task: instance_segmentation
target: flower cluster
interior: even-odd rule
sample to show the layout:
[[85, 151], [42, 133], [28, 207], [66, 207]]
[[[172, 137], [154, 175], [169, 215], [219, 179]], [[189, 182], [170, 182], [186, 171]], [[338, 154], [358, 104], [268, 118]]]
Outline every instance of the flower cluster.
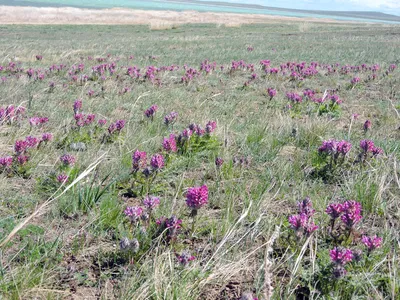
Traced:
[[42, 125], [48, 122], [50, 120], [46, 117], [33, 117], [29, 119], [29, 122], [31, 126], [35, 126]]
[[15, 107], [14, 105], [9, 105], [5, 107], [0, 107], [0, 124], [5, 123], [6, 123], [10, 124], [23, 118], [25, 114], [26, 109], [22, 106]]
[[270, 88], [269, 89], [268, 87], [267, 92], [271, 100], [275, 97], [277, 93], [276, 89]]
[[141, 217], [143, 213], [144, 212], [142, 207], [137, 206], [133, 207], [129, 207], [128, 205], [124, 211], [124, 213], [131, 221], [133, 223], [137, 222]]
[[139, 170], [141, 168], [145, 168], [147, 164], [147, 153], [143, 151], [136, 150], [132, 156], [132, 168], [135, 172]]
[[147, 196], [143, 201], [143, 205], [150, 211], [157, 207], [160, 203], [160, 199], [158, 197], [152, 196]]
[[150, 108], [146, 109], [144, 113], [147, 118], [149, 118], [153, 119], [156, 112], [157, 112], [158, 108], [158, 106], [156, 105], [152, 105]]
[[190, 187], [186, 193], [186, 202], [187, 206], [193, 210], [196, 210], [202, 207], [206, 204], [208, 203], [208, 189], [207, 185], [204, 185], [200, 187]]
[[178, 261], [182, 266], [186, 266], [189, 262], [195, 260], [195, 256], [191, 255], [189, 252], [185, 251], [180, 254], [176, 254], [176, 257]]
[[118, 120], [114, 123], [111, 123], [109, 127], [108, 126], [108, 131], [110, 135], [112, 135], [116, 133], [119, 134], [123, 128], [124, 128], [126, 123], [125, 120]]
[[73, 155], [67, 154], [65, 154], [60, 157], [60, 160], [64, 166], [74, 166], [75, 162], [76, 164], [76, 159]]
[[152, 156], [150, 162], [151, 165], [154, 170], [159, 170], [163, 168], [165, 164], [164, 157], [160, 154], [156, 154]]
[[381, 247], [382, 245], [382, 238], [375, 235], [376, 236], [371, 237], [367, 236], [363, 236], [361, 241], [367, 248], [368, 253], [370, 253], [374, 250]]
[[330, 250], [330, 257], [333, 264], [333, 275], [335, 278], [339, 278], [344, 276], [348, 273], [347, 272], [344, 266], [349, 262], [351, 262], [353, 258], [353, 252], [349, 249], [335, 247], [334, 249]]
[[315, 211], [312, 206], [311, 199], [308, 197], [298, 203], [298, 214], [289, 216], [289, 222], [291, 225], [292, 229], [294, 229], [298, 238], [302, 237], [303, 235], [307, 236], [311, 235], [314, 231], [318, 229], [318, 226], [314, 223], [313, 218]]
[[380, 148], [375, 146], [374, 142], [371, 140], [361, 140], [360, 143], [360, 147], [362, 151], [361, 155], [363, 155], [365, 160], [366, 156], [367, 158], [368, 153], [371, 153], [373, 157], [383, 154], [383, 150]]
[[174, 134], [170, 134], [169, 138], [164, 138], [162, 145], [165, 151], [168, 152], [177, 152], [177, 149], [176, 138]]
[[170, 113], [164, 117], [164, 122], [166, 126], [171, 125], [175, 123], [178, 117], [178, 113], [174, 112], [172, 112]]
[[351, 229], [362, 219], [361, 212], [362, 208], [360, 203], [353, 200], [348, 200], [343, 203], [333, 203], [328, 205], [325, 211], [331, 218], [332, 222], [332, 228], [335, 222], [339, 217], [347, 229]]

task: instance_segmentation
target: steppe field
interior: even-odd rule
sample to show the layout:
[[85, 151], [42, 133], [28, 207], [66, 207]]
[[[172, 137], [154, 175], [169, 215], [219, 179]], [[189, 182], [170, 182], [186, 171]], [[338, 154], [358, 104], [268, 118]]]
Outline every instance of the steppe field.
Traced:
[[280, 21], [267, 24], [166, 24], [113, 26], [107, 25], [0, 25], [0, 299], [243, 299], [400, 299], [400, 204], [400, 29], [399, 25], [355, 23], [329, 23]]

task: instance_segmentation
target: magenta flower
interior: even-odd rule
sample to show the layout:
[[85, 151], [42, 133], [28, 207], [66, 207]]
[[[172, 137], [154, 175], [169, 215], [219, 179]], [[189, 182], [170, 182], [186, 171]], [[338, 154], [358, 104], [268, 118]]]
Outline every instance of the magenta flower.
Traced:
[[191, 129], [185, 129], [183, 130], [181, 135], [185, 138], [188, 139], [192, 136], [193, 132]]
[[217, 126], [215, 121], [209, 121], [206, 125], [206, 129], [205, 127], [206, 132], [210, 134], [211, 133], [216, 129], [216, 125]]
[[60, 161], [62, 162], [64, 166], [73, 166], [75, 164], [76, 160], [76, 159], [73, 155], [67, 154], [65, 154], [60, 157]]
[[174, 112], [171, 112], [171, 113], [167, 115], [164, 117], [164, 121], [165, 125], [169, 125], [175, 123], [176, 119], [177, 121], [178, 113]]
[[336, 247], [332, 250], [330, 250], [330, 257], [332, 262], [337, 265], [344, 265], [347, 263], [352, 261], [353, 257], [352, 251], [349, 249], [345, 249]]
[[52, 140], [53, 139], [53, 135], [50, 133], [43, 133], [42, 135], [41, 142], [48, 142]]
[[140, 167], [145, 168], [147, 164], [147, 153], [143, 151], [143, 152], [136, 150], [132, 156], [132, 162], [133, 170], [137, 171]]
[[354, 85], [355, 85], [360, 82], [360, 78], [359, 77], [355, 77], [351, 80], [351, 84]]
[[107, 122], [107, 120], [105, 119], [102, 119], [98, 120], [98, 125], [100, 126], [104, 126]]
[[384, 153], [383, 151], [384, 150], [378, 147], [374, 147], [372, 150], [372, 152], [373, 156], [376, 156], [380, 155]]
[[28, 136], [25, 139], [25, 140], [27, 148], [31, 148], [35, 147], [38, 143], [38, 139], [36, 137]]
[[289, 216], [288, 220], [291, 225], [292, 229], [298, 231], [306, 227], [308, 221], [308, 217], [304, 214], [299, 214], [297, 215], [293, 215]]
[[124, 214], [128, 217], [129, 217], [132, 222], [136, 222], [142, 216], [143, 212], [143, 208], [141, 207], [136, 206], [134, 207], [128, 207], [124, 210]]
[[125, 123], [127, 123], [123, 120], [118, 120], [114, 123], [110, 124], [109, 128], [108, 129], [109, 134], [120, 133], [121, 130], [125, 127]]
[[320, 152], [324, 152], [328, 154], [333, 154], [337, 152], [337, 148], [338, 142], [335, 140], [324, 140], [322, 146], [319, 147], [318, 151]]
[[82, 100], [78, 99], [76, 100], [75, 101], [73, 106], [74, 114], [77, 114], [82, 107]]
[[166, 219], [165, 222], [166, 228], [168, 228], [170, 230], [175, 231], [181, 228], [182, 220], [177, 218], [176, 216], [171, 216], [171, 218]]
[[143, 201], [143, 205], [149, 210], [151, 210], [158, 206], [160, 203], [160, 199], [158, 197], [152, 196], [147, 196]]
[[305, 199], [299, 202], [298, 201], [298, 206], [299, 214], [303, 214], [307, 216], [308, 218], [314, 215], [315, 211], [312, 206], [311, 198], [307, 197]]
[[335, 220], [336, 219], [341, 215], [344, 210], [344, 208], [342, 204], [340, 203], [333, 203], [329, 205], [328, 206], [325, 211], [327, 214], [331, 216], [331, 218]]
[[361, 140], [360, 143], [360, 147], [364, 152], [365, 153], [372, 152], [372, 151], [374, 148], [374, 142], [370, 140]]
[[19, 155], [17, 158], [17, 160], [20, 165], [24, 165], [25, 163], [29, 161], [29, 157], [26, 155]]
[[147, 118], [153, 118], [157, 110], [158, 110], [158, 106], [156, 105], [152, 105], [151, 107], [147, 109], [144, 113]]
[[24, 153], [27, 150], [28, 146], [26, 141], [24, 140], [17, 140], [14, 145], [14, 151], [18, 154]]
[[218, 157], [216, 157], [215, 162], [215, 164], [218, 168], [222, 166], [224, 162], [224, 160], [222, 158]]
[[174, 134], [170, 134], [169, 138], [164, 138], [162, 145], [165, 151], [170, 152], [177, 152], [177, 148], [175, 135]]
[[33, 117], [29, 119], [29, 122], [31, 126], [36, 126], [41, 125], [47, 123], [49, 119], [46, 117]]
[[352, 144], [350, 142], [343, 140], [337, 143], [337, 152], [343, 154], [341, 155], [346, 155], [351, 149], [352, 148]]
[[56, 178], [59, 183], [63, 184], [67, 182], [68, 182], [69, 176], [63, 173], [62, 173], [60, 174], [56, 177]]
[[189, 262], [195, 260], [195, 256], [189, 254], [189, 252], [185, 251], [183, 253], [179, 255], [177, 253], [176, 256], [178, 261], [182, 266], [186, 266]]
[[270, 98], [271, 100], [274, 96], [275, 98], [275, 96], [277, 93], [276, 89], [270, 88], [268, 88], [267, 91]]
[[353, 200], [347, 200], [343, 205], [343, 214], [341, 217], [342, 222], [349, 228], [351, 228], [355, 225], [362, 219], [361, 212], [361, 204]]
[[11, 156], [7, 156], [5, 157], [0, 157], [0, 165], [3, 167], [8, 168], [12, 165], [13, 161], [13, 157]]
[[370, 120], [366, 120], [363, 126], [364, 131], [367, 132], [371, 127], [371, 122]]
[[371, 252], [376, 249], [381, 247], [382, 245], [382, 238], [375, 235], [376, 236], [371, 237], [365, 236], [362, 237], [362, 242], [367, 248], [368, 252]]
[[186, 194], [186, 203], [191, 209], [196, 210], [208, 203], [208, 189], [207, 185], [204, 185], [200, 187], [193, 187], [189, 188]]
[[165, 165], [164, 158], [161, 154], [155, 154], [151, 159], [150, 163], [154, 170], [162, 169]]

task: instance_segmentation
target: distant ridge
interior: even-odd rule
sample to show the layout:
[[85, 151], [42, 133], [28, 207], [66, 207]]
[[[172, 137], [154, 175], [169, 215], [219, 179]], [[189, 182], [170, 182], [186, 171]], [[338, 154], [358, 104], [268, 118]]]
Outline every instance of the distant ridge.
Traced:
[[292, 12], [333, 16], [343, 17], [358, 18], [379, 20], [386, 21], [400, 22], [400, 16], [378, 12], [370, 11], [336, 11], [314, 10], [308, 10], [296, 9], [282, 8], [266, 6], [255, 4], [248, 4], [234, 3], [219, 1], [212, 1], [190, 0], [163, 0], [167, 2], [182, 3], [188, 3], [205, 5], [209, 4], [210, 5], [230, 7], [244, 8], [259, 9], [264, 9], [276, 11], [288, 12]]

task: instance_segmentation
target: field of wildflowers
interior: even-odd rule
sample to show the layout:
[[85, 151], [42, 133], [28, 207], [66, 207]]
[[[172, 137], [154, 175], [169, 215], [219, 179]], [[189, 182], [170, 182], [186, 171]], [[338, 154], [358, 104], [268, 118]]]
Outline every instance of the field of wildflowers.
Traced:
[[0, 293], [4, 299], [388, 299], [399, 299], [400, 147], [400, 27], [386, 25], [313, 24], [313, 32], [302, 30], [295, 22], [234, 28], [195, 24], [156, 32], [144, 26], [0, 26], [0, 69]]

